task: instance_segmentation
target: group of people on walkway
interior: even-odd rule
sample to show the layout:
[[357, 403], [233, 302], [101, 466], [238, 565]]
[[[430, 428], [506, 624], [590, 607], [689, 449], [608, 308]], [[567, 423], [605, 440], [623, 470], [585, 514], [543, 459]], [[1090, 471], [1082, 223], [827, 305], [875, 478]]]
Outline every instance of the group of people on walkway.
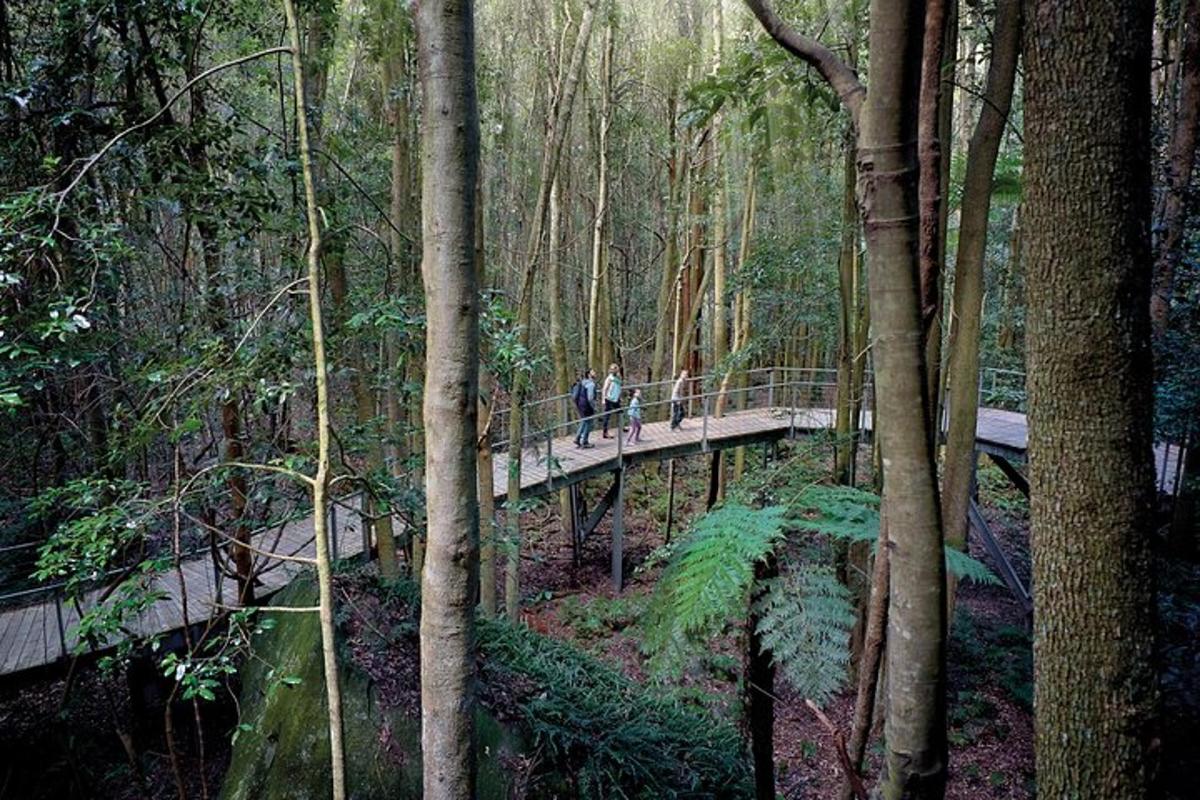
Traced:
[[[595, 370], [591, 369], [581, 372], [571, 389], [570, 396], [580, 416], [580, 424], [574, 441], [577, 448], [591, 448], [590, 437], [596, 417], [601, 417], [603, 438], [610, 438], [610, 425], [615, 415], [617, 421], [615, 434], [618, 438], [622, 432], [620, 421], [623, 379], [619, 365], [612, 363], [601, 385], [597, 390]], [[628, 435], [625, 444], [640, 443], [643, 419], [641, 389], [635, 388], [631, 394], [628, 408], [625, 412], [629, 420]], [[680, 428], [684, 415], [684, 397], [688, 376], [688, 371], [683, 369], [673, 385], [671, 396], [671, 430]], [[602, 403], [603, 412], [598, 415], [596, 408], [598, 398]]]

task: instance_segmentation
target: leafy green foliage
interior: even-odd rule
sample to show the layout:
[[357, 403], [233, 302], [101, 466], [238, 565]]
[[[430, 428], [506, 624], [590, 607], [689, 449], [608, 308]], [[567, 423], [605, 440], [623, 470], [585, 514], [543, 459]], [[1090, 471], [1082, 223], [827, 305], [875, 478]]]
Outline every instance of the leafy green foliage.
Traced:
[[814, 485], [805, 488], [793, 504], [800, 516], [793, 523], [802, 530], [852, 541], [867, 541], [874, 542], [878, 539], [880, 499], [878, 495], [852, 487], [829, 485]]
[[533, 686], [521, 710], [539, 748], [551, 764], [574, 773], [581, 798], [637, 798], [670, 800], [751, 797], [740, 736], [734, 727], [691, 710], [670, 693], [644, 690], [615, 670], [565, 643], [500, 620], [479, 620], [480, 647], [486, 657], [482, 671], [485, 684], [512, 673]]
[[644, 644], [661, 668], [677, 663], [689, 653], [691, 643], [707, 640], [721, 633], [730, 622], [745, 619], [755, 575], [755, 565], [764, 560], [784, 537], [785, 509], [774, 506], [755, 510], [738, 503], [728, 503], [702, 517], [674, 550], [657, 586], [644, 627]]
[[767, 582], [763, 593], [755, 603], [755, 614], [758, 619], [757, 630], [777, 666], [791, 685], [801, 694], [819, 704], [825, 703], [845, 686], [850, 656], [847, 643], [856, 619], [849, 590], [839, 582], [830, 566], [803, 565], [788, 572], [785, 576]]
[[584, 639], [595, 639], [626, 628], [636, 623], [645, 610], [647, 602], [645, 597], [638, 595], [624, 595], [613, 598], [595, 597], [585, 603], [573, 596], [566, 599], [559, 608], [559, 617], [563, 622], [571, 627], [577, 637]]
[[[794, 504], [803, 514], [795, 524], [802, 529], [843, 540], [876, 542], [878, 538], [880, 501], [877, 495], [856, 488], [825, 485], [815, 485], [805, 489]], [[946, 547], [945, 554], [947, 572], [960, 579], [985, 584], [1000, 584], [999, 580], [982, 562], [955, 548]]]

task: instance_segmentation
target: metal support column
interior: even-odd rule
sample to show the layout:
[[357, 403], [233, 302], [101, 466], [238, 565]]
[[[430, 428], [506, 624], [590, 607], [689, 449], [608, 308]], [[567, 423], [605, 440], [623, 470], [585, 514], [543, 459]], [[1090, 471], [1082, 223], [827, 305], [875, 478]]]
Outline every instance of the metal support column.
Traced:
[[621, 592], [623, 585], [623, 488], [624, 466], [617, 469], [616, 482], [617, 491], [612, 510], [612, 575], [613, 587], [616, 592]]

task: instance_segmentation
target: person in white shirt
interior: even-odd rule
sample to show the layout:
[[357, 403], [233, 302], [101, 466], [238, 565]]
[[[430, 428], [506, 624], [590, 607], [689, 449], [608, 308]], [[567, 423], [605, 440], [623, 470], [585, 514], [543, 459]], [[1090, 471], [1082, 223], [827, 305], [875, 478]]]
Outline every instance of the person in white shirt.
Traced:
[[[620, 403], [622, 388], [622, 380], [618, 365], [614, 362], [610, 367], [602, 386], [601, 393], [603, 400], [603, 427], [602, 434], [603, 438], [609, 438], [609, 426], [611, 417], [622, 407]], [[619, 412], [617, 416], [619, 421]]]
[[680, 428], [684, 415], [684, 394], [689, 375], [687, 369], [680, 370], [680, 374], [673, 387], [671, 395], [671, 408], [672, 410], [670, 428], [673, 430]]

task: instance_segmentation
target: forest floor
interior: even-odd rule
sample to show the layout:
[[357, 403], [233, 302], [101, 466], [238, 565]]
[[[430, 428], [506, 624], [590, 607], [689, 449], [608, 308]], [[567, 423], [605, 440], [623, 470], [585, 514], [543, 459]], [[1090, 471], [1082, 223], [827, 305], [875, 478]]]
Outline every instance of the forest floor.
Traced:
[[[1032, 707], [1033, 695], [1031, 634], [1022, 608], [1004, 585], [960, 583], [948, 657], [948, 705], [950, 772], [947, 799], [960, 800], [1033, 798], [1035, 794]], [[584, 545], [580, 567], [573, 567], [569, 537], [560, 529], [555, 502], [526, 515], [523, 524], [529, 538], [523, 577], [526, 622], [539, 631], [571, 641], [619, 667], [632, 678], [646, 680], [647, 661], [639, 646], [637, 618], [648, 602], [660, 568], [639, 571], [636, 567], [665, 542], [666, 482], [658, 467], [647, 464], [625, 484], [630, 492], [625, 518], [626, 589], [618, 596], [611, 589], [608, 523], [604, 522]], [[1164, 692], [1182, 703], [1168, 706], [1166, 727], [1199, 732], [1200, 718], [1200, 569], [1195, 563], [1175, 563], [1163, 590], [1163, 603], [1174, 612], [1165, 615]], [[842, 773], [830, 733], [805, 705], [804, 700], [780, 681], [777, 685], [775, 744], [778, 790], [785, 797], [838, 797]], [[1028, 587], [1030, 574], [1028, 502], [996, 468], [980, 463], [981, 507], [1010, 561]], [[714, 670], [684, 678], [684, 686], [717, 713], [735, 713], [737, 657], [725, 643]], [[675, 536], [704, 511], [708, 477], [706, 460], [687, 459], [676, 461]], [[1181, 786], [1176, 796], [1189, 796], [1185, 765], [1197, 765], [1196, 736], [1170, 736], [1165, 745], [1165, 783]], [[823, 708], [829, 718], [847, 736], [851, 726], [855, 693], [848, 689]], [[868, 750], [867, 778], [878, 775], [882, 753], [878, 724]], [[969, 553], [995, 571], [976, 536]], [[608, 487], [596, 485], [589, 490], [598, 496]]]
[[[68, 703], [61, 704], [65, 683], [60, 674], [0, 685], [0, 798], [169, 798], [177, 796], [162, 731], [164, 682], [132, 681], [121, 675], [103, 677], [93, 665], [78, 669]], [[569, 539], [561, 530], [554, 497], [524, 514], [527, 544], [523, 554], [524, 617], [531, 628], [575, 643], [641, 681], [648, 677], [637, 625], [660, 568], [637, 569], [664, 541], [666, 506], [665, 478], [656, 466], [646, 465], [628, 478], [625, 545], [627, 586], [619, 596], [612, 592], [607, 520], [584, 545], [580, 566], [573, 567]], [[1020, 608], [1005, 587], [967, 583], [960, 587], [949, 654], [950, 781], [947, 798], [1033, 798], [1032, 658], [1029, 634]], [[1158, 566], [1164, 729], [1163, 764], [1168, 797], [1191, 797], [1190, 777], [1200, 765], [1200, 563], [1162, 557]], [[841, 774], [829, 733], [782, 680], [777, 683], [775, 741], [779, 791], [785, 798], [838, 798]], [[235, 709], [229, 701], [204, 705], [205, 760], [197, 758], [190, 708], [177, 705], [174, 721], [187, 797], [202, 797], [201, 770], [214, 797], [229, 757], [229, 734], [236, 726]], [[1025, 581], [1029, 575], [1028, 503], [994, 469], [980, 471], [981, 504], [1007, 554]], [[684, 681], [684, 694], [719, 715], [736, 716], [739, 657], [725, 642], [703, 671], [689, 671]], [[674, 528], [676, 536], [704, 511], [708, 475], [704, 459], [678, 460]], [[854, 696], [848, 690], [823, 709], [838, 728], [849, 730]], [[139, 775], [131, 767], [120, 734], [132, 736], [140, 753]], [[869, 749], [868, 778], [878, 774], [881, 753], [877, 736]], [[587, 491], [594, 500], [607, 488], [598, 479]], [[135, 682], [148, 688], [132, 700], [127, 687]], [[972, 555], [987, 563], [987, 556], [972, 545]]]
[[[1033, 798], [1032, 659], [1030, 638], [1020, 606], [1004, 587], [966, 583], [960, 587], [949, 656], [950, 800]], [[665, 542], [666, 482], [657, 465], [646, 465], [626, 483], [629, 498], [625, 516], [626, 589], [618, 596], [611, 590], [609, 530], [605, 521], [584, 544], [580, 567], [573, 568], [569, 537], [560, 530], [556, 502], [522, 520], [529, 541], [522, 583], [527, 588], [525, 618], [532, 627], [544, 633], [569, 640], [619, 667], [632, 678], [646, 680], [647, 662], [640, 648], [636, 623], [657, 579], [659, 568], [642, 571], [635, 568]], [[838, 798], [843, 774], [830, 733], [781, 679], [776, 684], [775, 746], [778, 790], [785, 798]], [[985, 471], [981, 489], [988, 518], [1018, 571], [1027, 582], [1029, 573], [1027, 507], [1024, 498]], [[717, 713], [737, 713], [735, 676], [741, 665], [728, 643], [720, 645], [725, 656], [711, 660], [718, 668], [686, 676], [683, 687]], [[707, 460], [683, 459], [676, 461], [675, 536], [704, 511], [708, 479]], [[848, 736], [853, 713], [854, 693], [848, 689], [823, 708], [831, 721]], [[877, 730], [868, 749], [868, 776], [877, 775], [882, 754]], [[598, 495], [608, 488], [597, 483], [590, 491]], [[986, 557], [973, 546], [972, 555], [986, 562]]]

